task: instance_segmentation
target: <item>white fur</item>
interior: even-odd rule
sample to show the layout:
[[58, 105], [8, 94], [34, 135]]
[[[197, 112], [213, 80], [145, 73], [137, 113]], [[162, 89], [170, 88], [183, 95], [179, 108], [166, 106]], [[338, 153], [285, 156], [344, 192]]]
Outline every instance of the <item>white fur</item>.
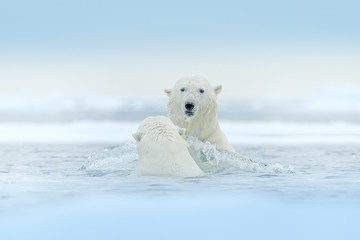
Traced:
[[[165, 90], [165, 92], [169, 97], [169, 101], [167, 107], [169, 117], [174, 123], [174, 124], [186, 129], [186, 134], [197, 137], [200, 141], [208, 141], [216, 145], [219, 150], [226, 150], [234, 153], [235, 151], [228, 141], [225, 135], [222, 131], [219, 126], [217, 114], [217, 95], [222, 91], [222, 86], [220, 85], [213, 88], [206, 78], [191, 77], [189, 78], [183, 78], [177, 81], [177, 82], [173, 88]], [[186, 110], [185, 105], [190, 102], [195, 104], [193, 116], [187, 116], [185, 113]], [[203, 93], [200, 92], [202, 88]]]
[[169, 118], [164, 116], [156, 116], [152, 117], [149, 117], [142, 121], [137, 132], [133, 134], [133, 136], [137, 142], [137, 148], [139, 156], [139, 160], [136, 169], [139, 174], [146, 175], [157, 175], [175, 177], [194, 177], [203, 175], [202, 170], [197, 165], [193, 159], [189, 154], [186, 141], [180, 136], [185, 134], [185, 129], [175, 126]]

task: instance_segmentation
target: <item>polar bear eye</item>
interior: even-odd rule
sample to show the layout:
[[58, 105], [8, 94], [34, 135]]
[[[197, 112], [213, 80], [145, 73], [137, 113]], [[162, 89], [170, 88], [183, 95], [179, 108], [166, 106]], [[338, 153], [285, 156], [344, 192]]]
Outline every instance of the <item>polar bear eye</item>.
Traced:
[[202, 89], [199, 90], [200, 93], [204, 93], [204, 90]]
[[181, 88], [180, 91], [183, 92], [185, 91], [185, 88]]

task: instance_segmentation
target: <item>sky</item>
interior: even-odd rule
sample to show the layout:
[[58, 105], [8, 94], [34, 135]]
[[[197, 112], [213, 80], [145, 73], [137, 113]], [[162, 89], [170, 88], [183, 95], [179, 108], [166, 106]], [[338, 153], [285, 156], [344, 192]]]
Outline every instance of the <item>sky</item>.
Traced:
[[25, 93], [40, 95], [54, 94], [71, 95], [91, 94], [100, 95], [162, 95], [165, 88], [169, 88], [180, 78], [186, 76], [202, 76], [208, 78], [213, 85], [222, 84], [224, 97], [238, 97], [247, 99], [262, 98], [298, 98], [305, 97], [326, 86], [343, 86], [354, 89], [360, 89], [360, 17], [359, 12], [360, 2], [354, 0], [336, 1], [267, 1], [263, 0], [247, 1], [75, 1], [58, 0], [50, 1], [0, 1], [0, 95], [13, 95]]

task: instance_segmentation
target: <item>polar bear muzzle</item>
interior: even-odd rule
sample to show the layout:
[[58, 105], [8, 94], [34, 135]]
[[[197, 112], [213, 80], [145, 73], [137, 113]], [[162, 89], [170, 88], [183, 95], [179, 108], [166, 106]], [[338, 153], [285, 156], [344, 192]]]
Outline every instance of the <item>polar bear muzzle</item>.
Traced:
[[186, 101], [184, 104], [184, 107], [183, 107], [185, 115], [190, 117], [194, 115], [197, 109], [196, 104], [194, 102], [190, 101]]

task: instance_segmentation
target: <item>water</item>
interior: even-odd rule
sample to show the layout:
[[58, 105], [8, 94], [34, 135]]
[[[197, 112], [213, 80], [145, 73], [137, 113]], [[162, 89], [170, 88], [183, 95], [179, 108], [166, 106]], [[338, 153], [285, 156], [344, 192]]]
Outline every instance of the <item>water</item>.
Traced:
[[346, 146], [318, 146], [306, 145], [302, 146], [250, 145], [246, 146], [236, 145], [235, 148], [239, 156], [218, 151], [211, 145], [188, 139], [192, 147], [201, 150], [203, 157], [200, 167], [206, 171], [205, 177], [182, 179], [171, 179], [159, 177], [150, 177], [138, 176], [134, 170], [137, 159], [136, 144], [129, 140], [118, 145], [68, 144], [50, 144], [1, 145], [2, 153], [2, 160], [0, 164], [1, 212], [12, 206], [26, 204], [35, 204], [53, 200], [52, 199], [93, 194], [136, 194], [148, 196], [157, 195], [189, 195], [203, 193], [221, 192], [272, 199], [280, 199], [288, 201], [319, 201], [323, 200], [340, 201], [360, 201], [359, 177], [360, 167], [360, 150], [358, 145]]
[[[294, 239], [338, 239], [343, 237], [356, 240], [359, 236], [358, 231], [360, 191], [360, 151], [358, 145], [266, 145], [253, 144], [249, 145], [235, 145], [236, 151], [242, 155], [236, 156], [216, 151], [212, 145], [200, 143], [192, 139], [187, 139], [193, 147], [202, 151], [202, 166], [206, 171], [206, 176], [198, 178], [177, 179], [137, 176], [134, 171], [137, 156], [135, 143], [131, 140], [116, 145], [102, 144], [1, 144], [2, 157], [0, 177], [1, 201], [0, 209], [1, 239], [116, 239], [120, 236], [129, 239], [151, 238], [156, 239], [199, 239], [203, 238], [216, 239], [223, 237], [236, 240], [240, 236], [250, 239], [286, 239], [290, 236]], [[180, 226], [187, 229], [173, 236]], [[159, 230], [164, 234], [159, 237]]]
[[[232, 118], [226, 118], [219, 123], [238, 154], [234, 154], [218, 151], [209, 143], [202, 143], [191, 137], [186, 138], [191, 151], [197, 152], [197, 163], [206, 172], [205, 176], [196, 178], [173, 178], [138, 176], [134, 170], [138, 157], [135, 143], [131, 136], [144, 116], [152, 109], [138, 112], [135, 105], [131, 115], [117, 119], [114, 108], [109, 106], [108, 112], [95, 118], [82, 112], [78, 115], [56, 118], [61, 111], [53, 115], [50, 110], [33, 114], [31, 119], [23, 118], [17, 113], [7, 115], [0, 122], [0, 239], [142, 239], [146, 238], [163, 239], [240, 239], [314, 239], [359, 239], [358, 224], [360, 216], [360, 125], [357, 120], [358, 112], [348, 117], [335, 111], [328, 114], [340, 116], [325, 121], [323, 116], [298, 112], [289, 119], [283, 119], [283, 111], [274, 111], [273, 115], [254, 115], [250, 120], [224, 111]], [[245, 113], [244, 108], [240, 108], [238, 112]], [[295, 116], [306, 116], [301, 119]]]

